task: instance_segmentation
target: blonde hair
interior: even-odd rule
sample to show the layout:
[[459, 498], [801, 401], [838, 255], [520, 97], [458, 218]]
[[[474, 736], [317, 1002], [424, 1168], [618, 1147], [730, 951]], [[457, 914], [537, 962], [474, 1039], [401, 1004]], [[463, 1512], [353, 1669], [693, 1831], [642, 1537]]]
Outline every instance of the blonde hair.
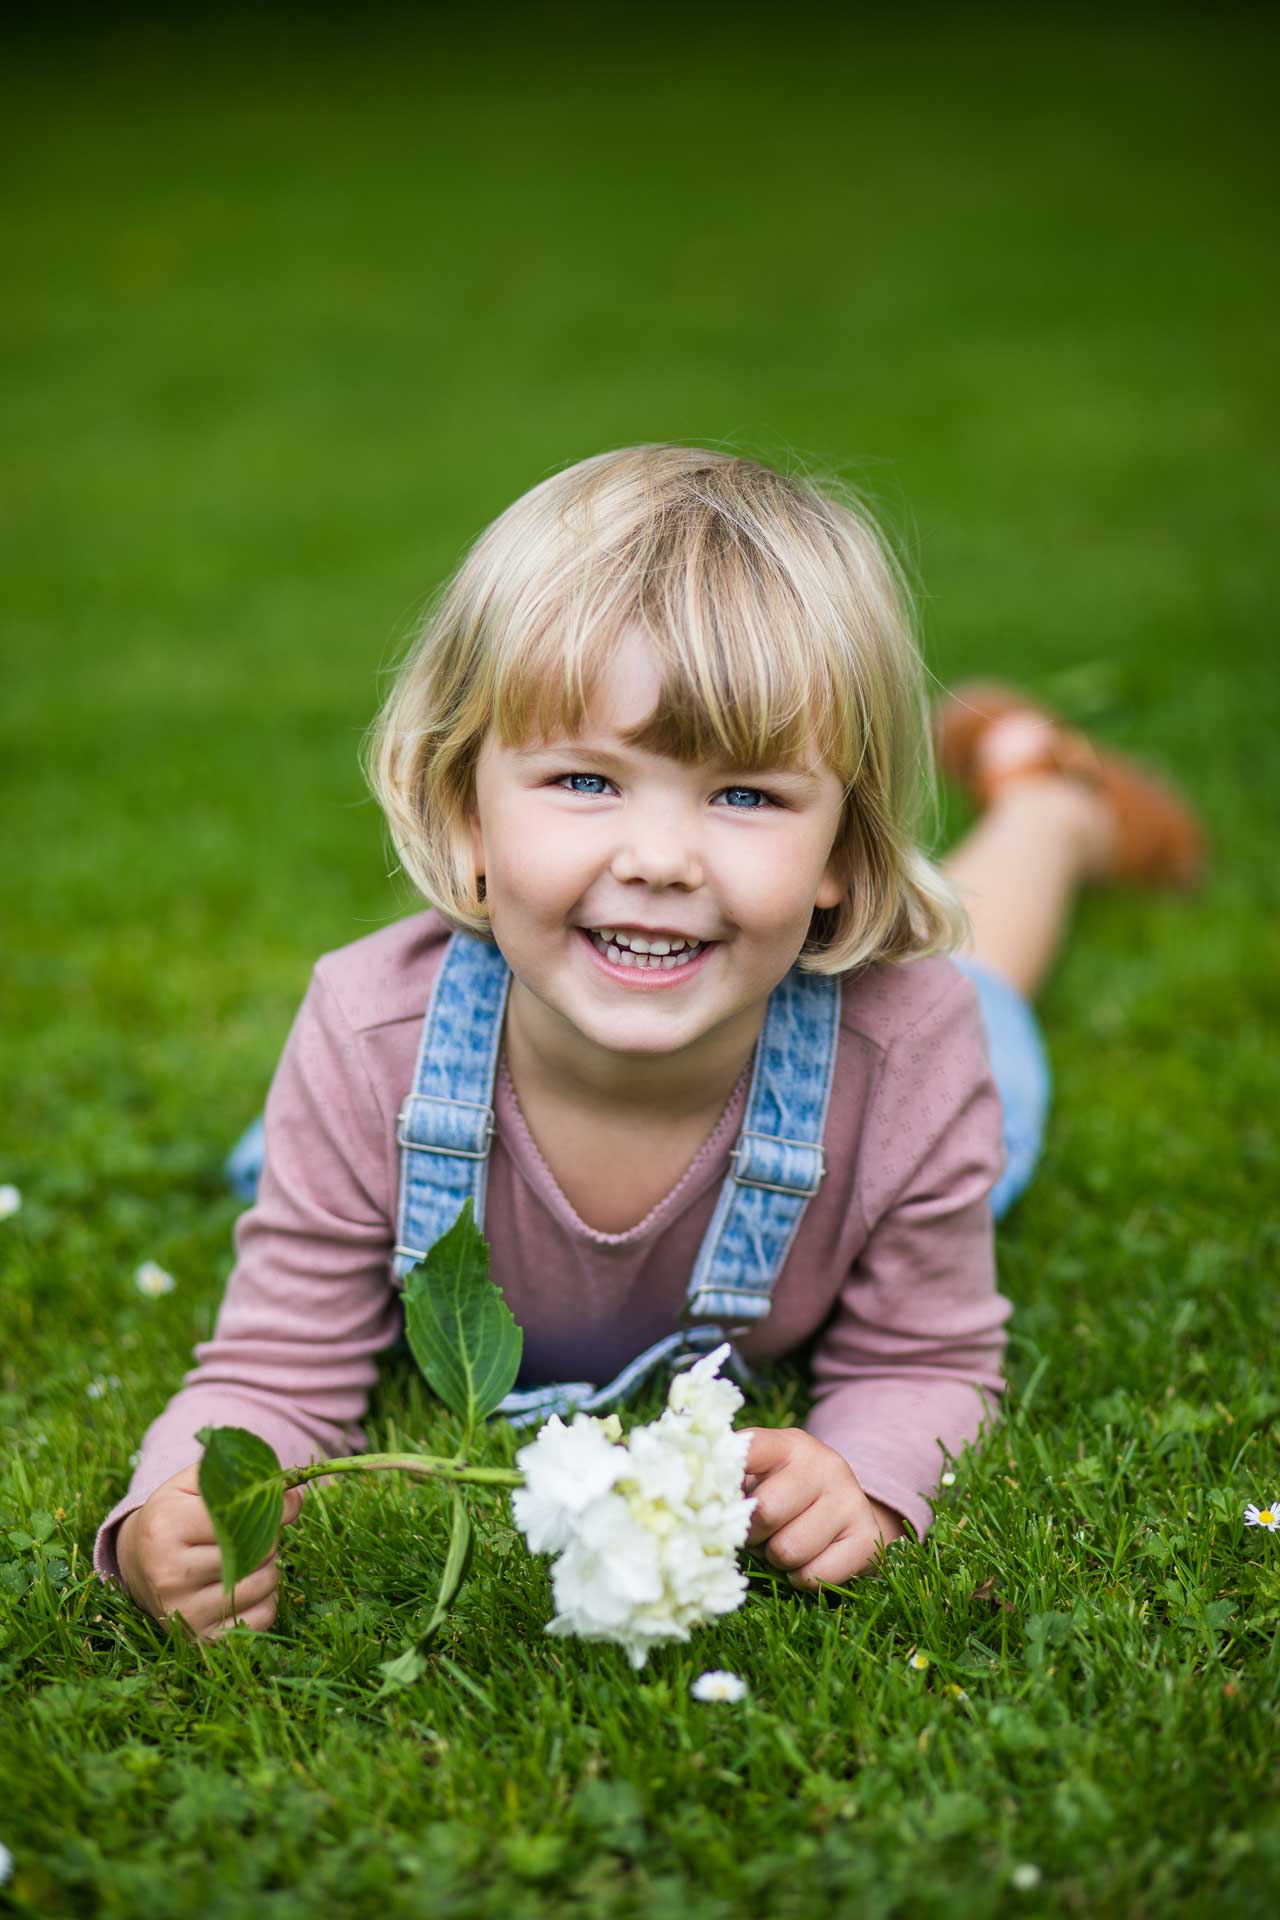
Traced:
[[922, 662], [912, 635], [909, 596], [897, 562], [868, 515], [846, 493], [732, 454], [659, 443], [589, 457], [533, 487], [486, 528], [440, 593], [368, 737], [365, 769], [404, 868], [426, 899], [454, 926], [492, 937], [465, 826], [473, 806], [475, 761], [491, 727], [508, 746], [582, 728], [596, 681], [623, 629], [638, 625], [656, 648], [662, 689], [654, 712], [625, 741], [689, 764], [711, 759], [750, 772], [803, 763], [815, 746], [845, 788], [837, 845], [843, 845], [848, 893], [840, 907], [816, 910], [798, 966], [833, 975], [875, 961], [901, 960], [954, 946], [965, 923], [957, 899], [915, 840], [922, 807], [933, 788]]

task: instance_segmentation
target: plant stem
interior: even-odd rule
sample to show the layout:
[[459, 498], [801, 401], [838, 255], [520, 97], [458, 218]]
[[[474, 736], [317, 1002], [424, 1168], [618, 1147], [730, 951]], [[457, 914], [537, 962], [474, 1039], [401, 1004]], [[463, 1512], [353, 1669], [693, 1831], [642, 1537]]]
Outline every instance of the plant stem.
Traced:
[[287, 1489], [330, 1473], [398, 1469], [420, 1477], [438, 1478], [449, 1482], [485, 1486], [516, 1488], [524, 1484], [525, 1476], [519, 1470], [470, 1465], [466, 1460], [398, 1453], [370, 1453], [322, 1461], [285, 1470], [282, 1481]]

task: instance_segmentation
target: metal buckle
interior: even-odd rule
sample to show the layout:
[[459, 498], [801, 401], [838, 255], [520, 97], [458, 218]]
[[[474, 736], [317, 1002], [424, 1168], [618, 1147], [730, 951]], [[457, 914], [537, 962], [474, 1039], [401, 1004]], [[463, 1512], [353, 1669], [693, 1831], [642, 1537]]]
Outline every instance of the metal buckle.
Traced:
[[[398, 1116], [396, 1144], [411, 1151], [433, 1152], [479, 1160], [486, 1159], [488, 1154], [488, 1140], [495, 1132], [494, 1108], [485, 1104], [456, 1100], [441, 1096], [412, 1094], [408, 1096]], [[478, 1151], [457, 1147], [418, 1142], [406, 1138], [404, 1131], [409, 1104], [415, 1100], [430, 1101], [431, 1103], [465, 1108], [487, 1115], [488, 1124], [485, 1130], [486, 1146]]]
[[681, 1329], [688, 1330], [704, 1327], [714, 1327], [719, 1329], [727, 1340], [732, 1342], [753, 1332], [768, 1316], [767, 1312], [754, 1319], [743, 1322], [731, 1322], [727, 1325], [722, 1318], [705, 1315], [691, 1315], [687, 1302], [682, 1308], [677, 1324]]
[[825, 1150], [824, 1144], [769, 1135], [753, 1130], [744, 1130], [730, 1154], [730, 1161], [736, 1163], [743, 1141], [750, 1138], [764, 1139], [785, 1146], [795, 1146], [818, 1155], [819, 1168], [817, 1185], [798, 1186], [768, 1182], [739, 1175], [735, 1164], [731, 1166], [731, 1177], [739, 1184], [753, 1187], [759, 1190], [779, 1192], [796, 1197], [813, 1198], [826, 1175]]

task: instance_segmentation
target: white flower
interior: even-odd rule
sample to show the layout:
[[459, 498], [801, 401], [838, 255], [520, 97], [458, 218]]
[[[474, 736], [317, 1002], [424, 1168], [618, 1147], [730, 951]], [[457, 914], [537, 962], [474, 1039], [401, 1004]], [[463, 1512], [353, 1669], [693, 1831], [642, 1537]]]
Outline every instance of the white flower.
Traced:
[[688, 1369], [675, 1374], [670, 1384], [668, 1395], [668, 1409], [686, 1415], [693, 1432], [714, 1435], [731, 1424], [733, 1415], [743, 1403], [743, 1396], [734, 1383], [718, 1377], [718, 1369], [730, 1349], [726, 1343]]
[[754, 1502], [741, 1492], [750, 1435], [734, 1433], [730, 1421], [743, 1402], [739, 1389], [715, 1375], [729, 1348], [726, 1344], [671, 1381], [667, 1407], [657, 1420], [623, 1438], [616, 1416], [602, 1422], [579, 1414], [568, 1428], [553, 1415], [533, 1443], [515, 1456], [527, 1483], [513, 1494], [513, 1513], [532, 1550], [558, 1553], [551, 1575], [556, 1612], [547, 1631], [622, 1644], [636, 1669], [644, 1665], [651, 1644], [688, 1639], [691, 1628], [741, 1605], [747, 1586], [735, 1558], [746, 1537]]
[[0, 1886], [7, 1884], [11, 1877], [13, 1865], [13, 1856], [9, 1850], [4, 1844], [0, 1842]]
[[702, 1702], [722, 1702], [734, 1704], [742, 1700], [747, 1691], [746, 1683], [738, 1675], [722, 1670], [708, 1670], [699, 1675], [691, 1684], [690, 1691], [693, 1698]]
[[[535, 1440], [516, 1454], [516, 1464], [526, 1474], [526, 1484], [511, 1496], [515, 1518], [533, 1552], [558, 1552], [568, 1545], [573, 1533], [573, 1519], [612, 1487], [626, 1463], [606, 1422], [579, 1413], [568, 1428], [556, 1414], [540, 1430]], [[613, 1425], [620, 1434], [620, 1425], [614, 1417]]]
[[910, 1668], [916, 1671], [926, 1671], [931, 1664], [929, 1654], [922, 1652], [916, 1652], [908, 1658], [907, 1663]]
[[940, 1484], [945, 1487], [949, 1487], [955, 1484], [956, 1476], [954, 1472], [950, 1471], [945, 1471], [940, 1478]]
[[1258, 1526], [1274, 1531], [1280, 1528], [1280, 1501], [1274, 1501], [1261, 1508], [1251, 1503], [1247, 1505], [1244, 1511], [1245, 1525]]
[[122, 1384], [119, 1377], [113, 1375], [92, 1380], [86, 1386], [86, 1396], [93, 1401], [101, 1398], [111, 1390], [119, 1388]]
[[0, 1186], [0, 1220], [10, 1217], [18, 1212], [22, 1204], [22, 1197], [19, 1189], [13, 1185], [8, 1184]]
[[158, 1298], [173, 1291], [176, 1283], [173, 1276], [154, 1262], [148, 1260], [138, 1267], [135, 1274], [135, 1283], [139, 1292], [149, 1298]]
[[1033, 1863], [1022, 1863], [1015, 1867], [1011, 1875], [1011, 1883], [1018, 1891], [1032, 1891], [1038, 1886], [1042, 1878], [1041, 1869]]

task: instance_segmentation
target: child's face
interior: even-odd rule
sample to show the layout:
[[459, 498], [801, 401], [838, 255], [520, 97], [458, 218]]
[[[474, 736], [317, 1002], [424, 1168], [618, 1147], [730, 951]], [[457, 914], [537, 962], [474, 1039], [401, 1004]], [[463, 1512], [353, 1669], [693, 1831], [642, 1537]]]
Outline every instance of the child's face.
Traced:
[[[657, 702], [660, 680], [644, 637], [635, 633], [618, 645], [579, 736], [508, 748], [490, 734], [478, 757], [472, 843], [495, 938], [518, 983], [590, 1044], [611, 1053], [678, 1054], [717, 1033], [751, 1044], [771, 990], [792, 966], [805, 940], [814, 907], [834, 907], [844, 898], [845, 880], [833, 849], [841, 811], [841, 785], [829, 767], [812, 762], [808, 771], [750, 775], [728, 767], [692, 766], [623, 744], [619, 735], [647, 719]], [[681, 936], [706, 943], [691, 962], [655, 969], [611, 963], [591, 929]]]

